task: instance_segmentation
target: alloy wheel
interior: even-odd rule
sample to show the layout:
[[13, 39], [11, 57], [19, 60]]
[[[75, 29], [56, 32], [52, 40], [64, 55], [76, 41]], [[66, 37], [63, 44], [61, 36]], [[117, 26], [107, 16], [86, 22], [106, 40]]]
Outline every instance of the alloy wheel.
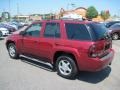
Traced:
[[116, 40], [120, 37], [119, 36], [117, 33], [114, 33], [112, 36], [113, 39]]
[[65, 60], [61, 60], [59, 63], [58, 67], [60, 72], [64, 75], [68, 75], [71, 74], [72, 70], [72, 67], [69, 61]]
[[9, 48], [9, 52], [11, 57], [15, 57], [16, 53], [16, 51], [14, 47], [14, 46], [11, 45]]

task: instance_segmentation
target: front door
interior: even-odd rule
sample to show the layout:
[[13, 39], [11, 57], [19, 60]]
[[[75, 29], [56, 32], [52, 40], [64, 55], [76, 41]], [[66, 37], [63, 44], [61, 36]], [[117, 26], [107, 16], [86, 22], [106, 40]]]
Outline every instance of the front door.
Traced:
[[22, 44], [23, 42], [22, 46], [23, 44], [22, 48], [22, 52], [25, 54], [30, 55], [35, 55], [36, 56], [39, 51], [38, 50], [39, 46], [40, 47], [39, 43], [40, 39], [40, 35], [42, 24], [40, 23], [35, 23], [37, 24], [33, 24], [25, 31], [25, 35], [23, 37]]

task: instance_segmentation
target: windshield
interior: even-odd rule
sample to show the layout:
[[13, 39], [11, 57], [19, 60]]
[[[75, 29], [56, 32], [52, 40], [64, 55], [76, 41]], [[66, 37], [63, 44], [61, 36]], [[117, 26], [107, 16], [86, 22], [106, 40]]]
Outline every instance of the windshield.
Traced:
[[94, 40], [98, 40], [102, 39], [109, 34], [107, 33], [108, 31], [107, 29], [103, 24], [99, 23], [91, 23], [89, 24], [88, 25], [90, 32], [92, 32], [93, 41]]

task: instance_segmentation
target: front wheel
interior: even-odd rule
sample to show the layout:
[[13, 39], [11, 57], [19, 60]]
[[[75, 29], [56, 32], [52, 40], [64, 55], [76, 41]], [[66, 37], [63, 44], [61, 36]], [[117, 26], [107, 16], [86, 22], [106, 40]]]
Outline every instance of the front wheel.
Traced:
[[56, 65], [57, 73], [61, 76], [65, 78], [71, 79], [75, 78], [76, 75], [78, 70], [77, 71], [77, 67], [74, 60], [72, 60], [74, 59], [69, 56], [65, 55], [62, 56], [58, 57], [57, 60]]
[[10, 43], [8, 46], [8, 48], [9, 56], [14, 59], [16, 59], [20, 56], [19, 55], [17, 52], [16, 47], [14, 43]]

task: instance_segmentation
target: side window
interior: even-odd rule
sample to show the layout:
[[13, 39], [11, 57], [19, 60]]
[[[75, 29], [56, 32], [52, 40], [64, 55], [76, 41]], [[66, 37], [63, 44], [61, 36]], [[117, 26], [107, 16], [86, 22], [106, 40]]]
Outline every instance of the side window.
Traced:
[[65, 26], [67, 34], [68, 39], [81, 40], [91, 40], [89, 33], [85, 25], [83, 24], [76, 24], [66, 23]]
[[60, 38], [60, 27], [59, 23], [46, 23], [46, 28], [45, 29], [44, 36], [47, 37]]
[[34, 24], [30, 26], [32, 27], [30, 27], [26, 30], [26, 34], [24, 35], [29, 36], [36, 37], [40, 37], [40, 33], [42, 25], [43, 24], [38, 23], [40, 24]]

